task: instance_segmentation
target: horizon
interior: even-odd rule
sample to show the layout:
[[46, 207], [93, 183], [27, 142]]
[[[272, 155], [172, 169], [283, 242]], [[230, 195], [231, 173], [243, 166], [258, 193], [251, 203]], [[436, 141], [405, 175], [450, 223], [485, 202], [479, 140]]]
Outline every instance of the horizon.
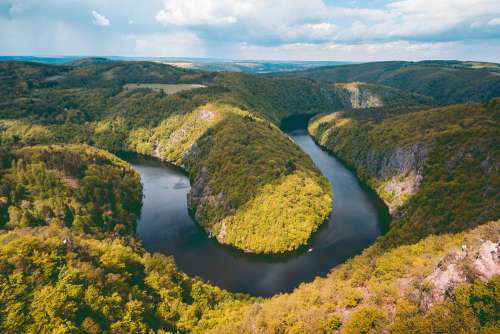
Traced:
[[12, 60], [9, 58], [28, 58], [51, 59], [64, 59], [69, 58], [74, 60], [77, 59], [88, 59], [99, 58], [111, 60], [140, 61], [168, 60], [175, 61], [188, 61], [186, 60], [209, 62], [245, 62], [268, 63], [281, 63], [285, 64], [290, 63], [336, 63], [342, 65], [387, 62], [411, 62], [415, 63], [426, 62], [454, 62], [454, 61], [467, 63], [468, 62], [474, 62], [485, 63], [500, 64], [500, 59], [498, 62], [494, 61], [485, 61], [474, 59], [462, 58], [464, 59], [435, 59], [407, 60], [403, 59], [381, 60], [352, 61], [346, 60], [317, 60], [269, 59], [256, 59], [203, 57], [191, 57], [187, 56], [183, 57], [172, 56], [134, 56], [112, 55], [41, 55], [35, 54], [17, 55], [0, 54], [0, 59], [4, 58], [8, 60]]
[[3, 56], [25, 56], [48, 57], [64, 56], [87, 57], [98, 55], [102, 57], [151, 57], [207, 59], [222, 60], [289, 62], [294, 61], [370, 62], [385, 61], [458, 60], [500, 63], [500, 2], [491, 0], [447, 0], [434, 3], [422, 0], [333, 1], [329, 0], [259, 1], [237, 0], [155, 0], [139, 6], [133, 1], [71, 1], [49, 0], [42, 3], [32, 0], [2, 0], [0, 4], [0, 48]]

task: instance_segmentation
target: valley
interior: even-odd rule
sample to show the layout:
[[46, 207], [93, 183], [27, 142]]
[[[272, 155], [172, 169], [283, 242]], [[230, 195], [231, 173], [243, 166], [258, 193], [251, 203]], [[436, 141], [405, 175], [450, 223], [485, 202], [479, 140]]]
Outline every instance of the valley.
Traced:
[[360, 186], [356, 177], [337, 160], [321, 150], [302, 128], [289, 133], [292, 139], [304, 150], [327, 178], [335, 190], [332, 214], [312, 237], [308, 244], [294, 252], [283, 255], [256, 255], [246, 254], [233, 248], [219, 245], [215, 240], [209, 239], [205, 233], [189, 215], [186, 200], [189, 189], [189, 179], [176, 168], [144, 156], [132, 156], [126, 160], [141, 174], [144, 191], [143, 206], [137, 228], [138, 236], [142, 241], [146, 250], [174, 256], [179, 269], [192, 276], [200, 277], [218, 286], [234, 292], [242, 292], [260, 296], [269, 296], [282, 292], [290, 292], [301, 283], [313, 280], [317, 276], [323, 276], [334, 266], [359, 253], [374, 241], [388, 223], [388, 215], [374, 196], [365, 192]]
[[[466, 62], [392, 62], [353, 64], [262, 75], [228, 72], [216, 73], [144, 61], [128, 62], [90, 58], [58, 65], [10, 61], [0, 63], [0, 332], [139, 333], [409, 333], [493, 333], [498, 330], [499, 248], [499, 103], [497, 66]], [[194, 87], [165, 93], [163, 87]]]

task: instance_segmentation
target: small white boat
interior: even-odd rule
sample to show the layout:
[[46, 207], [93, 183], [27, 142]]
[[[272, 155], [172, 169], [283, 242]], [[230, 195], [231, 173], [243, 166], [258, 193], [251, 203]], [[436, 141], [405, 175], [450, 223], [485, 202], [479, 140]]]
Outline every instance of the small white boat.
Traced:
[[313, 250], [313, 248], [309, 248], [308, 251], [308, 252], [312, 252]]

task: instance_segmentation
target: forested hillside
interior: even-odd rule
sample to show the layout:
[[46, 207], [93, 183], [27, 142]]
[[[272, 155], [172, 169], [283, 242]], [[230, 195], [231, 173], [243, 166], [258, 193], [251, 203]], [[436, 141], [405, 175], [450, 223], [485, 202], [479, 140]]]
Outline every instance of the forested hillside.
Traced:
[[[249, 252], [272, 253], [294, 250], [307, 242], [312, 234], [326, 218], [331, 210], [331, 200], [329, 184], [306, 155], [275, 126], [266, 120], [271, 114], [260, 113], [266, 118], [257, 116], [258, 108], [250, 108], [251, 112], [223, 104], [237, 99], [228, 88], [214, 81], [214, 74], [180, 69], [162, 64], [133, 62], [106, 62], [89, 60], [66, 66], [10, 63], [3, 64], [5, 76], [24, 88], [6, 94], [1, 116], [12, 120], [0, 121], [1, 141], [4, 145], [63, 143], [86, 143], [114, 152], [129, 150], [158, 157], [184, 167], [188, 172], [193, 183], [189, 204], [196, 213], [196, 217], [210, 235], [216, 236], [220, 242], [230, 244]], [[125, 84], [135, 82], [179, 84], [196, 82], [208, 86], [171, 94], [146, 88], [129, 90]], [[263, 203], [271, 199], [275, 206], [264, 208]], [[284, 109], [274, 108], [278, 113]], [[276, 233], [267, 233], [274, 228]]]
[[[166, 65], [141, 62], [115, 62], [90, 59], [62, 66], [9, 62], [2, 64], [2, 75], [19, 88], [2, 90], [4, 104], [0, 116], [1, 139], [3, 144], [83, 143], [96, 146], [113, 152], [130, 150], [156, 156], [186, 168], [194, 185], [189, 203], [200, 223], [221, 242], [231, 244], [250, 252], [282, 252], [295, 249], [304, 244], [328, 215], [331, 208], [329, 185], [308, 158], [273, 125], [295, 114], [314, 114], [342, 108], [405, 106], [410, 107], [430, 104], [427, 98], [386, 87], [357, 83], [353, 85], [321, 85], [310, 80], [270, 78], [234, 73], [215, 74], [176, 68]], [[171, 84], [202, 83], [205, 87], [171, 94], [146, 88], [128, 89], [127, 83], [141, 83]], [[272, 200], [275, 205], [264, 210], [263, 202]], [[202, 147], [221, 148], [216, 155]], [[368, 106], [361, 102], [368, 99], [372, 102]], [[277, 226], [276, 233], [266, 233]]]
[[339, 83], [345, 83], [358, 81], [384, 85], [400, 89], [407, 92], [414, 93], [430, 97], [438, 104], [447, 104], [471, 101], [484, 101], [500, 95], [500, 72], [498, 64], [450, 61], [394, 62], [383, 62], [323, 67], [303, 71], [283, 74], [292, 77], [300, 77]]
[[342, 333], [350, 334], [367, 333], [496, 333], [500, 327], [498, 315], [500, 281], [497, 272], [486, 269], [498, 267], [492, 259], [491, 251], [496, 254], [499, 240], [500, 222], [489, 222], [470, 232], [427, 237], [412, 245], [399, 246], [387, 251], [377, 243], [367, 249], [360, 255], [333, 269], [328, 276], [300, 286], [293, 293], [280, 295], [243, 306], [226, 321], [213, 328], [209, 333]]
[[246, 108], [257, 111], [274, 121], [279, 122], [288, 117], [296, 115], [313, 115], [346, 108], [348, 109], [389, 107], [394, 108], [411, 108], [417, 106], [433, 105], [431, 98], [380, 85], [374, 85], [358, 82], [347, 84], [327, 84], [295, 77], [261, 77], [238, 73], [229, 73], [217, 78], [230, 92], [229, 100], [242, 105]]
[[499, 218], [498, 190], [500, 186], [499, 169], [499, 132], [500, 102], [498, 98], [486, 103], [470, 103], [433, 109], [391, 117], [359, 117], [359, 112], [339, 112], [318, 117], [309, 124], [309, 131], [318, 142], [339, 156], [356, 169], [357, 173], [375, 190], [387, 204], [396, 219], [391, 224], [390, 232], [382, 238], [385, 245], [415, 242], [428, 235], [460, 231]]
[[49, 146], [34, 146], [10, 149], [4, 146], [0, 152], [1, 169], [0, 174], [0, 226], [8, 228], [34, 227], [51, 224], [63, 227], [67, 226], [79, 231], [99, 235], [105, 232], [114, 232], [118, 234], [133, 234], [141, 205], [141, 188], [139, 175], [124, 162], [107, 152], [83, 145]]
[[[118, 62], [92, 58], [60, 66], [17, 62], [0, 62], [0, 316], [1, 333], [335, 333], [496, 333], [499, 329], [499, 223], [498, 130], [500, 106], [498, 88], [498, 72], [492, 64], [453, 62], [402, 63], [398, 62], [363, 64], [310, 70], [284, 76], [202, 72], [146, 62]], [[308, 129], [317, 142], [346, 162], [384, 200], [393, 217], [387, 233], [359, 255], [338, 266], [326, 276], [300, 286], [293, 292], [264, 299], [227, 292], [177, 270], [174, 258], [146, 252], [134, 232], [141, 206], [142, 190], [138, 173], [112, 153], [134, 151], [172, 162], [186, 170], [192, 185], [187, 201], [198, 223], [218, 241], [252, 253], [283, 253], [305, 245], [331, 211], [330, 184], [304, 152], [280, 128], [290, 117], [303, 122], [313, 116]], [[169, 93], [151, 84], [196, 84], [193, 89]], [[435, 107], [441, 104], [463, 101], [467, 103]], [[147, 85], [131, 89], [130, 83]]]

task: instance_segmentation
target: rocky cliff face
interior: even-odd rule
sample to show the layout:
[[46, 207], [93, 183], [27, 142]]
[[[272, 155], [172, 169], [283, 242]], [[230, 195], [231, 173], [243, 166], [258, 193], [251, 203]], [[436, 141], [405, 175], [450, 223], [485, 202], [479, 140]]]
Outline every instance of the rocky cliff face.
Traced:
[[423, 166], [428, 155], [431, 145], [427, 143], [418, 143], [403, 147], [398, 147], [381, 152], [372, 148], [367, 155], [364, 163], [370, 176], [375, 178], [381, 180], [376, 190], [386, 203], [391, 214], [396, 214], [397, 210], [404, 204], [409, 197], [418, 191], [423, 178]]
[[196, 175], [190, 191], [188, 194], [187, 199], [188, 207], [194, 211], [196, 220], [200, 222], [210, 236], [216, 236], [219, 243], [224, 243], [225, 229], [220, 222], [211, 220], [212, 217], [207, 216], [207, 209], [213, 212], [221, 212], [221, 218], [226, 215], [235, 213], [235, 209], [230, 207], [225, 198], [223, 193], [214, 193], [209, 185], [209, 168], [202, 165]]
[[[372, 148], [368, 152], [365, 159], [359, 157], [362, 161], [357, 161], [356, 165], [365, 166], [370, 178], [379, 179], [376, 190], [386, 203], [391, 214], [396, 214], [398, 209], [404, 204], [409, 197], [417, 192], [423, 177], [422, 171], [422, 167], [427, 157], [430, 145], [422, 143], [418, 143], [407, 146], [392, 148], [385, 150], [381, 150]], [[369, 87], [366, 83], [353, 82], [352, 83], [340, 84], [336, 84], [336, 90], [346, 108], [353, 109], [379, 108], [384, 106], [383, 98]], [[342, 140], [333, 138], [329, 138], [330, 143], [339, 142]]]
[[222, 193], [214, 193], [209, 185], [210, 172], [208, 167], [200, 163], [203, 153], [201, 147], [209, 141], [211, 136], [206, 133], [220, 120], [221, 116], [214, 107], [209, 105], [195, 110], [182, 116], [175, 116], [163, 122], [156, 130], [152, 140], [156, 142], [152, 153], [154, 157], [171, 162], [184, 169], [190, 174], [192, 186], [187, 198], [188, 206], [195, 214], [195, 218], [204, 227], [208, 234], [217, 235], [213, 218], [206, 214], [208, 210], [222, 213], [220, 218], [235, 211], [229, 207]]
[[366, 84], [355, 82], [351, 83], [343, 84], [336, 84], [336, 90], [337, 94], [341, 99], [345, 107], [356, 109], [372, 108], [381, 107], [384, 105], [382, 98], [375, 93], [370, 90]]
[[435, 303], [443, 301], [459, 284], [479, 279], [486, 282], [490, 280], [494, 277], [500, 275], [500, 245], [498, 241], [482, 240], [472, 240], [473, 245], [462, 245], [461, 250], [455, 252], [450, 254], [441, 260], [434, 271], [423, 280], [431, 287], [425, 291], [421, 299], [421, 307], [427, 309]]
[[365, 181], [369, 183], [384, 201], [392, 215], [399, 215], [398, 211], [413, 194], [417, 193], [424, 177], [423, 172], [423, 167], [432, 147], [432, 143], [422, 142], [406, 145], [383, 147], [376, 146], [367, 138], [363, 138], [364, 133], [359, 133], [354, 137], [345, 138], [340, 128], [353, 126], [351, 120], [342, 117], [342, 113], [335, 113], [320, 117], [310, 124], [309, 131], [319, 144], [335, 152], [360, 172]]

